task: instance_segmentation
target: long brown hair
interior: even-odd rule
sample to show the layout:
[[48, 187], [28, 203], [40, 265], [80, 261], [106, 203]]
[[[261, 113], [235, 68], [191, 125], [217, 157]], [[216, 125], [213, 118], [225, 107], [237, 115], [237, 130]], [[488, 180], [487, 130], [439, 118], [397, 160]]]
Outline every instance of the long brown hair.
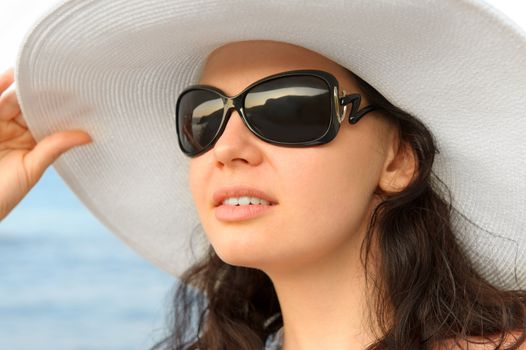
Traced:
[[[417, 161], [417, 172], [412, 182], [401, 192], [387, 193], [377, 189], [377, 194], [382, 200], [373, 211], [362, 247], [362, 263], [366, 272], [372, 243], [378, 251], [379, 260], [372, 282], [374, 298], [369, 306], [370, 318], [382, 332], [366, 350], [438, 349], [448, 340], [470, 342], [478, 340], [492, 341], [496, 349], [501, 349], [510, 332], [521, 334], [515, 342], [506, 342], [507, 350], [517, 349], [526, 339], [526, 290], [506, 291], [494, 286], [477, 273], [456, 238], [451, 221], [452, 211], [450, 190], [432, 171], [434, 156], [438, 151], [433, 135], [423, 123], [410, 114], [393, 105], [363, 79], [349, 71], [369, 103], [381, 108], [376, 112], [396, 124], [401, 142], [411, 147]], [[283, 326], [279, 302], [272, 282], [262, 270], [229, 265], [222, 261], [210, 245], [207, 254], [183, 274], [177, 284], [173, 300], [173, 311], [168, 317], [168, 335], [153, 346], [152, 350], [226, 349], [261, 350], [267, 337]]]

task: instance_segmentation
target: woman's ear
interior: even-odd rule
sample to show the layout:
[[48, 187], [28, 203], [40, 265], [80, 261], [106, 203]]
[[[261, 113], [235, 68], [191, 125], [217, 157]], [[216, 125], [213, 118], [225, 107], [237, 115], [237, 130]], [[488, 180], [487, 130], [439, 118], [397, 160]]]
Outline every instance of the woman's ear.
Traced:
[[389, 192], [399, 192], [406, 188], [410, 184], [417, 169], [417, 160], [414, 151], [409, 143], [399, 141], [398, 137], [393, 137], [391, 142], [387, 150], [387, 156], [381, 174], [378, 186], [384, 191]]

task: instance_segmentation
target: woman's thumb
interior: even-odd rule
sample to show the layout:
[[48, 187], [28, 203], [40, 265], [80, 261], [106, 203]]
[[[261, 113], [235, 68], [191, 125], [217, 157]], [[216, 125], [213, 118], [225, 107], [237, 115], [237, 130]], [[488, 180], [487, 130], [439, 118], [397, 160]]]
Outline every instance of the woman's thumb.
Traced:
[[68, 131], [58, 132], [47, 136], [35, 145], [34, 149], [25, 155], [24, 161], [29, 180], [31, 185], [35, 184], [49, 166], [62, 154], [73, 147], [92, 142], [91, 138], [86, 132], [74, 130], [72, 131]]

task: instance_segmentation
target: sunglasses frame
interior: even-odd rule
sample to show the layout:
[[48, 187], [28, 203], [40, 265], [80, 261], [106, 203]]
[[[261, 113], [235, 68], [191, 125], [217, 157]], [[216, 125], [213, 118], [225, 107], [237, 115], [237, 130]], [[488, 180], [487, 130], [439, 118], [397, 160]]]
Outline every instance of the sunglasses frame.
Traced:
[[[351, 104], [351, 109], [348, 120], [350, 124], [355, 124], [367, 113], [380, 108], [369, 105], [360, 110], [361, 95], [357, 93], [346, 95], [346, 91], [342, 90], [342, 95], [340, 98], [339, 84], [337, 79], [331, 74], [325, 71], [319, 70], [292, 70], [271, 75], [263, 78], [249, 85], [241, 92], [234, 96], [227, 96], [221, 89], [208, 85], [191, 85], [185, 88], [179, 95], [177, 100], [175, 114], [176, 127], [178, 138], [179, 146], [183, 153], [189, 157], [196, 157], [212, 148], [222, 134], [233, 111], [236, 110], [249, 130], [257, 137], [266, 142], [276, 145], [288, 147], [306, 147], [328, 143], [335, 138], [342, 122], [345, 116], [348, 104]], [[320, 78], [325, 81], [330, 92], [332, 91], [331, 115], [329, 125], [324, 134], [317, 139], [311, 141], [290, 143], [271, 140], [261, 135], [253, 129], [245, 115], [244, 108], [244, 101], [246, 96], [251, 89], [262, 83], [279, 78], [287, 77], [288, 76], [314, 76]], [[223, 101], [224, 105], [223, 110], [223, 114], [219, 128], [210, 142], [200, 152], [186, 152], [183, 147], [178, 125], [178, 112], [181, 99], [188, 92], [194, 90], [203, 90], [217, 94]]]

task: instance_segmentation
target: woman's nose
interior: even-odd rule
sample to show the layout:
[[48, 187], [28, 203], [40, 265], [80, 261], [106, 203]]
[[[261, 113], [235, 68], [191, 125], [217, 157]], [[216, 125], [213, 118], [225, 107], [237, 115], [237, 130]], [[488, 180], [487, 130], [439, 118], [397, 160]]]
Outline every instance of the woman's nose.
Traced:
[[251, 164], [256, 164], [260, 162], [262, 158], [261, 150], [260, 146], [263, 141], [258, 138], [251, 132], [237, 111], [233, 110], [225, 128], [213, 148], [213, 152], [216, 159], [221, 163], [225, 165], [238, 161]]

